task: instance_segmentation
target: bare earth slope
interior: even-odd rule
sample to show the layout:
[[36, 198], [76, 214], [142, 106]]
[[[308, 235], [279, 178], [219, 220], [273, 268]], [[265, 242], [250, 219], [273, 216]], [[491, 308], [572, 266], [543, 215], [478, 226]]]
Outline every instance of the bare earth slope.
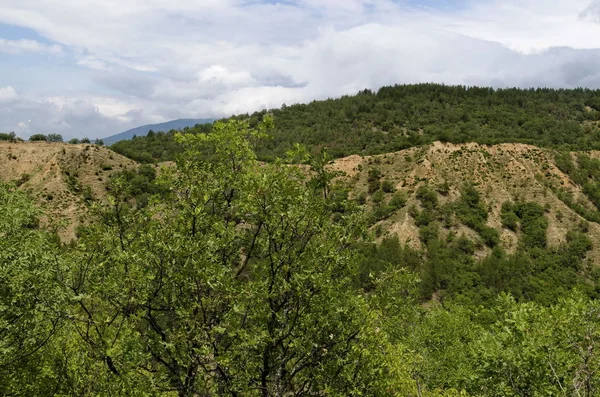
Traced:
[[[356, 155], [336, 160], [331, 166], [347, 175], [342, 178], [350, 185], [353, 198], [364, 193], [367, 197], [368, 171], [375, 168], [381, 171], [383, 180], [391, 181], [397, 190], [406, 193], [408, 200], [406, 205], [372, 227], [383, 229], [384, 235], [397, 234], [401, 241], [420, 248], [419, 232], [409, 212], [411, 206], [419, 206], [415, 191], [424, 183], [435, 187], [445, 184], [449, 187], [447, 194], [438, 196], [441, 204], [459, 199], [460, 191], [465, 182], [474, 183], [489, 211], [488, 225], [500, 231], [503, 246], [510, 252], [517, 247], [518, 235], [502, 226], [500, 220], [501, 204], [506, 201], [534, 201], [546, 207], [549, 224], [547, 237], [550, 246], [557, 246], [564, 242], [568, 231], [577, 227], [583, 219], [558, 198], [553, 188], [563, 188], [571, 192], [575, 200], [591, 209], [595, 208], [578, 186], [554, 164], [552, 151], [522, 144], [481, 145], [472, 143], [460, 145], [435, 142], [431, 145], [383, 155], [362, 157]], [[111, 174], [120, 170], [137, 167], [137, 163], [105, 148], [86, 144], [76, 145], [43, 142], [23, 143], [0, 142], [0, 180], [7, 182], [18, 182], [21, 189], [31, 192], [47, 215], [46, 222], [64, 220], [66, 226], [60, 233], [64, 241], [74, 238], [76, 226], [84, 222], [87, 209], [84, 190], [87, 189], [95, 200], [106, 199], [106, 182]], [[600, 224], [589, 222], [589, 234], [594, 246], [589, 256], [591, 260], [600, 261]], [[463, 234], [474, 240], [480, 239], [476, 232], [455, 221], [443, 232]], [[478, 255], [484, 255], [490, 251], [481, 243]], [[593, 157], [600, 157], [600, 153], [589, 153]], [[386, 194], [385, 200], [389, 200], [392, 194]], [[366, 207], [373, 205], [369, 199]]]
[[117, 154], [106, 148], [87, 144], [76, 145], [61, 143], [35, 142], [24, 142], [18, 143], [0, 142], [0, 180], [6, 182], [17, 182], [22, 190], [29, 191], [46, 213], [45, 222], [64, 221], [65, 227], [59, 231], [62, 239], [68, 241], [74, 237], [76, 226], [85, 220], [86, 207], [85, 196], [90, 193], [93, 199], [101, 200], [106, 198], [106, 182], [111, 174], [117, 171], [138, 166], [136, 162]]
[[[515, 233], [502, 227], [500, 217], [502, 203], [506, 201], [534, 201], [546, 207], [549, 224], [547, 235], [550, 246], [557, 246], [565, 241], [567, 231], [575, 229], [584, 219], [572, 210], [553, 193], [553, 188], [563, 188], [572, 192], [575, 199], [590, 209], [594, 208], [578, 186], [554, 164], [552, 151], [522, 144], [503, 144], [490, 146], [471, 143], [460, 145], [436, 142], [430, 145], [388, 154], [368, 157], [352, 156], [334, 161], [333, 168], [344, 172], [355, 196], [362, 194], [367, 195], [368, 171], [375, 168], [381, 171], [383, 180], [390, 180], [398, 191], [404, 191], [408, 197], [407, 205], [376, 225], [380, 225], [385, 234], [397, 234], [401, 241], [416, 247], [420, 246], [418, 230], [408, 210], [413, 205], [419, 207], [419, 201], [415, 198], [416, 190], [425, 183], [435, 187], [447, 183], [450, 191], [445, 195], [439, 195], [440, 203], [454, 201], [461, 196], [459, 192], [465, 182], [473, 182], [489, 209], [488, 226], [501, 231], [501, 243], [509, 252], [516, 248], [518, 237]], [[592, 261], [600, 260], [600, 225], [590, 222], [589, 234], [594, 246], [589, 256]], [[478, 239], [477, 233], [456, 221], [444, 231], [463, 234], [474, 240]], [[484, 255], [489, 251], [482, 245], [479, 255]], [[593, 157], [599, 157], [599, 153], [589, 153]]]

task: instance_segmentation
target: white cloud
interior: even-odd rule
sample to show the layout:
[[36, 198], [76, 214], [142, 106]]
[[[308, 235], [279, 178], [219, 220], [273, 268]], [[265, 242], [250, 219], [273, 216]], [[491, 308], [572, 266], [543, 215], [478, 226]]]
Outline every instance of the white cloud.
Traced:
[[589, 21], [593, 23], [600, 23], [600, 0], [596, 0], [587, 7], [580, 15], [581, 19]]
[[118, 131], [136, 125], [145, 119], [145, 115], [140, 113], [127, 116], [131, 110], [144, 107], [143, 103], [134, 104], [125, 100], [119, 100], [109, 97], [77, 97], [57, 96], [41, 98], [26, 96], [19, 96], [8, 86], [8, 90], [0, 88], [0, 102], [4, 103], [0, 109], [0, 119], [2, 123], [0, 130], [14, 131], [24, 138], [33, 133], [59, 133], [68, 138], [73, 137], [92, 137], [107, 136], [106, 131]]
[[111, 68], [107, 63], [95, 57], [91, 56], [82, 56], [77, 62], [78, 65], [86, 67], [91, 69], [103, 71], [109, 71]]
[[[216, 117], [345, 94], [395, 83], [436, 82], [504, 86], [600, 87], [600, 22], [600, 0], [491, 0], [454, 2], [461, 7], [417, 7], [401, 0], [304, 0], [264, 3], [254, 0], [150, 0], [80, 0], [76, 2], [57, 0], [0, 0], [0, 22], [28, 27], [58, 44], [50, 45], [27, 41], [0, 41], [0, 47], [51, 53], [69, 51], [95, 87], [82, 87], [81, 93], [57, 93], [55, 98], [28, 99], [12, 96], [10, 110], [0, 108], [0, 128], [31, 118], [30, 128], [48, 128], [79, 136], [83, 127], [91, 131], [85, 134], [110, 135], [133, 124], [180, 117]], [[28, 98], [37, 98], [36, 93], [30, 92]]]
[[38, 42], [39, 41], [21, 39], [23, 40], [9, 40], [0, 38], [0, 51], [13, 54], [20, 54], [28, 52], [41, 53], [45, 53], [57, 55], [62, 53], [62, 47], [58, 45], [49, 45]]
[[5, 87], [0, 87], [0, 103], [4, 102], [8, 102], [13, 100], [17, 98], [17, 94], [13, 87], [9, 86]]

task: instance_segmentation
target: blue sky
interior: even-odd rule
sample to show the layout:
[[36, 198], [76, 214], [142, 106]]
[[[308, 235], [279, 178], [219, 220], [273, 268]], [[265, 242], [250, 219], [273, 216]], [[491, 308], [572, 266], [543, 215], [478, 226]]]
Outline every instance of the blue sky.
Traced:
[[185, 117], [199, 118], [224, 116], [353, 93], [362, 89], [398, 83], [438, 82], [452, 84], [507, 86], [600, 87], [600, 0], [272, 0], [77, 0], [0, 0], [0, 131], [15, 131], [24, 138], [33, 133], [60, 133], [65, 137], [104, 137], [138, 125]]

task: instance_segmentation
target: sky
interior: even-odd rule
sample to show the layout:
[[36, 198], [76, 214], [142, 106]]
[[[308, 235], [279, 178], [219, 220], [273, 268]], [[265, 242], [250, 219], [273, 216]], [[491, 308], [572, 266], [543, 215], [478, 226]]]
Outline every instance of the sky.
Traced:
[[355, 93], [365, 88], [376, 89], [385, 85], [426, 82], [503, 87], [579, 87], [600, 88], [600, 0], [206, 0], [0, 0], [0, 132], [14, 131], [24, 139], [34, 133], [60, 133], [65, 139], [106, 137], [136, 126], [175, 119], [219, 117]]

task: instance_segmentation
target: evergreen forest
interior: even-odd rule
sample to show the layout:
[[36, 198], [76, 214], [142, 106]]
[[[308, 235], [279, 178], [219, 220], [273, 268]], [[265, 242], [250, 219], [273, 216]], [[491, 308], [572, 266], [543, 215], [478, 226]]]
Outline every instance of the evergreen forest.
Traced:
[[[256, 147], [258, 159], [270, 161], [285, 154], [296, 143], [302, 144], [315, 153], [325, 146], [334, 158], [347, 156], [352, 154], [369, 155], [392, 152], [437, 141], [457, 143], [474, 142], [485, 144], [515, 142], [575, 151], [600, 149], [600, 131], [594, 127], [600, 119], [600, 91], [587, 89], [500, 89], [429, 84], [385, 86], [376, 92], [365, 90], [355, 95], [304, 104], [299, 104], [232, 117], [239, 120], [248, 120], [251, 126], [255, 126], [268, 114], [273, 115], [276, 122], [267, 139]], [[116, 152], [143, 163], [171, 161], [184, 150], [174, 139], [176, 131], [155, 132], [116, 143], [112, 147]], [[190, 133], [205, 133], [211, 129], [211, 124], [185, 129]]]

